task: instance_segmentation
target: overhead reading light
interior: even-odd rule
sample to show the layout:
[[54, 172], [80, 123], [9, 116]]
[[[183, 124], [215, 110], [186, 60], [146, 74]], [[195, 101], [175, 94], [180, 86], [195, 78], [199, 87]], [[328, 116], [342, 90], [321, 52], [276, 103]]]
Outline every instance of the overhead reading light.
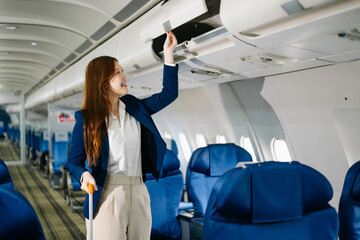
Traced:
[[33, 46], [37, 46], [39, 44], [35, 42], [31, 42], [32, 47]]

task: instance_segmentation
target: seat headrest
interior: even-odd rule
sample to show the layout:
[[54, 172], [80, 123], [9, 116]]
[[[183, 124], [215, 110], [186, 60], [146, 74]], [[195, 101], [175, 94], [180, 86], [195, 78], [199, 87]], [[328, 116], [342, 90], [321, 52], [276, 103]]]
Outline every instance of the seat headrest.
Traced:
[[221, 176], [223, 173], [232, 168], [235, 168], [238, 162], [243, 161], [252, 161], [251, 155], [244, 149], [232, 143], [228, 144], [214, 144], [195, 150], [190, 159], [190, 166], [189, 166], [192, 171], [203, 173], [212, 176]]
[[167, 148], [164, 158], [162, 168], [160, 173], [160, 177], [164, 177], [170, 174], [174, 171], [175, 171], [179, 170], [180, 166], [180, 162], [175, 153], [168, 149]]
[[12, 179], [9, 171], [5, 163], [0, 158], [0, 186], [4, 186], [9, 187], [13, 189], [14, 189], [14, 187]]
[[223, 214], [237, 218], [250, 220], [255, 223], [284, 221], [299, 218], [311, 211], [327, 204], [331, 199], [333, 195], [332, 187], [326, 178], [322, 174], [311, 168], [298, 162], [292, 162], [288, 163], [280, 162], [263, 162], [265, 163], [250, 164], [245, 168], [237, 168], [228, 172], [221, 177], [215, 187], [216, 195], [216, 209]]

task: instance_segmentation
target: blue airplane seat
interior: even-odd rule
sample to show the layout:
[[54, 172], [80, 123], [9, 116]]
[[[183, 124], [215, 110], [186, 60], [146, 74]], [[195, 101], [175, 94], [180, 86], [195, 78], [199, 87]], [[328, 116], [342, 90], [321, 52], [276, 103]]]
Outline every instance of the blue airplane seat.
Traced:
[[284, 240], [337, 240], [339, 225], [337, 211], [327, 203], [333, 198], [333, 190], [327, 179], [320, 173], [312, 168], [297, 162], [263, 162], [265, 163], [247, 164], [245, 168], [236, 168], [229, 171], [219, 178], [212, 191], [207, 208], [202, 231], [202, 236], [204, 240], [210, 239], [215, 240], [219, 239]]
[[12, 180], [11, 175], [8, 168], [2, 159], [0, 159], [0, 187], [4, 187], [14, 189], [14, 185]]
[[339, 215], [340, 225], [339, 236], [340, 240], [351, 240], [360, 239], [360, 161], [351, 166], [346, 175], [342, 192], [339, 205]]
[[33, 136], [34, 140], [33, 147], [35, 151], [39, 151], [40, 149], [40, 132], [36, 131], [35, 133], [34, 131], [34, 138]]
[[49, 141], [49, 136], [47, 131], [42, 131], [40, 134], [40, 152], [44, 153], [44, 152], [49, 150], [49, 144], [48, 139]]
[[[72, 187], [70, 187], [72, 191], [82, 191], [80, 182], [76, 181], [75, 178], [74, 179], [71, 175], [71, 182], [70, 180], [71, 186]], [[68, 136], [68, 145], [67, 154], [70, 150], [70, 146], [72, 135], [69, 131]]]
[[220, 176], [230, 169], [235, 168], [238, 162], [247, 162], [252, 161], [251, 155], [244, 149], [232, 143], [226, 144], [214, 144], [199, 148], [193, 152], [188, 164], [186, 176], [186, 188], [190, 202], [193, 202], [194, 206], [194, 217], [204, 217], [207, 204], [211, 191], [215, 183]]
[[180, 162], [176, 155], [171, 151], [167, 149], [163, 162], [163, 164], [158, 181], [150, 174], [146, 174], [146, 181], [145, 183], [149, 191], [152, 219], [151, 239], [180, 239], [181, 231], [180, 224], [177, 218], [178, 214], [178, 208], [182, 197], [183, 189], [183, 176], [180, 170]]
[[66, 132], [57, 132], [52, 136], [53, 144], [53, 157], [54, 161], [53, 166], [53, 170], [55, 174], [61, 175], [61, 171], [60, 167], [62, 166], [66, 166], [67, 161], [68, 145], [68, 133]]
[[0, 239], [4, 239], [21, 240], [25, 239], [40, 240], [45, 240], [45, 238], [41, 224], [33, 208], [29, 202], [22, 194], [15, 190], [7, 188], [0, 187], [0, 223]]

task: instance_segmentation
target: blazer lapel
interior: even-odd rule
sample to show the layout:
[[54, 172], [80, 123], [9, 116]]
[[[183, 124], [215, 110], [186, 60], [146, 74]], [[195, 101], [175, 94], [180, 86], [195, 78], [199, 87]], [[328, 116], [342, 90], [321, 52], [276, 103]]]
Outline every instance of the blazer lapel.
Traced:
[[151, 115], [144, 114], [136, 105], [132, 104], [126, 104], [125, 102], [126, 107], [125, 110], [138, 121], [142, 124], [148, 129], [152, 132], [154, 132], [155, 128], [154, 127], [155, 125], [153, 121], [150, 116]]

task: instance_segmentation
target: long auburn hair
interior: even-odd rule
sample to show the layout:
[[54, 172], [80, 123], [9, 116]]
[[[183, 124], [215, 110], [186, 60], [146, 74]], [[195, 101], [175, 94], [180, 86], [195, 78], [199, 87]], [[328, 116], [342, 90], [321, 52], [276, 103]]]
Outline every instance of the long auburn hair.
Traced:
[[81, 108], [84, 121], [84, 142], [87, 159], [89, 166], [97, 165], [100, 153], [102, 140], [106, 134], [107, 130], [106, 123], [109, 117], [109, 113], [111, 108], [111, 104], [107, 94], [110, 80], [115, 75], [115, 63], [117, 59], [107, 56], [101, 56], [90, 61], [86, 69], [85, 80], [85, 87], [83, 103]]

